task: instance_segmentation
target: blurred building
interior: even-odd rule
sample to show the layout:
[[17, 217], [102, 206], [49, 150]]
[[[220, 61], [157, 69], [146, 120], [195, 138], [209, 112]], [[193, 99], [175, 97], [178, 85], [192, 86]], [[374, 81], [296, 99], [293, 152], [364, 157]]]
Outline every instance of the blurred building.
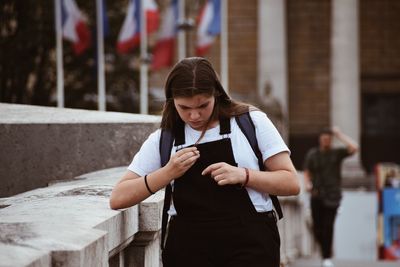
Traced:
[[[287, 138], [296, 167], [301, 169], [304, 155], [311, 146], [316, 145], [318, 132], [324, 127], [336, 124], [346, 133], [359, 142], [361, 146], [361, 153], [347, 162], [348, 169], [356, 173], [362, 168], [370, 172], [376, 162], [389, 161], [400, 162], [399, 152], [400, 142], [400, 1], [386, 0], [248, 0], [246, 1], [228, 1], [229, 57], [229, 90], [232, 95], [253, 102], [262, 106], [273, 104], [275, 108], [267, 110], [275, 121], [282, 123], [284, 127], [278, 127]], [[207, 57], [211, 60], [219, 72], [220, 66], [220, 47], [218, 39]], [[161, 87], [168, 70], [152, 74], [150, 86]], [[187, 34], [188, 56], [193, 55], [194, 32]], [[270, 84], [270, 89], [265, 92], [266, 84]], [[276, 106], [280, 108], [281, 112], [275, 112]]]

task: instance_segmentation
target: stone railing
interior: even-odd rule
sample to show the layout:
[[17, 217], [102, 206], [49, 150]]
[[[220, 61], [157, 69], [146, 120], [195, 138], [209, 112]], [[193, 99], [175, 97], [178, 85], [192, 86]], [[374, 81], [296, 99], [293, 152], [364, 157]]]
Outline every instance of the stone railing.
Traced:
[[162, 192], [153, 195], [140, 204], [127, 209], [117, 211], [109, 209], [109, 196], [113, 186], [120, 178], [125, 171], [126, 167], [122, 167], [96, 172], [81, 176], [71, 181], [55, 183], [48, 187], [34, 190], [8, 198], [1, 199], [0, 220], [0, 266], [148, 266], [160, 267], [160, 251], [159, 234], [161, 226], [161, 216], [163, 200]]
[[279, 222], [278, 225], [281, 238], [281, 261], [285, 266], [296, 259], [303, 256], [311, 256], [315, 254], [315, 245], [312, 239], [310, 228], [307, 224], [307, 219], [305, 218], [305, 214], [302, 207], [298, 205], [297, 200], [285, 200], [281, 201], [284, 211], [284, 219]]
[[284, 213], [284, 218], [278, 222], [278, 226], [281, 239], [281, 262], [285, 265], [302, 256], [312, 256], [316, 254], [315, 244], [312, 235], [311, 229], [310, 212], [308, 209], [308, 197], [304, 192], [303, 174], [299, 171], [298, 175], [302, 189], [300, 195], [293, 197], [279, 197], [280, 202]]

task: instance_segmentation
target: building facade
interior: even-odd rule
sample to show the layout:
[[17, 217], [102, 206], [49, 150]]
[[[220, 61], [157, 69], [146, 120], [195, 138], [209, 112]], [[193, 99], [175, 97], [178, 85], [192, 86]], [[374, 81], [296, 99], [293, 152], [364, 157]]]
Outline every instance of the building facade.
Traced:
[[[228, 1], [229, 83], [229, 92], [255, 104], [272, 99], [279, 104], [281, 115], [278, 119], [285, 127], [278, 127], [286, 138], [292, 152], [292, 158], [297, 168], [301, 169], [306, 151], [312, 146], [316, 145], [319, 131], [324, 127], [336, 125], [360, 144], [361, 152], [346, 163], [352, 170], [361, 169], [371, 172], [376, 162], [390, 161], [400, 163], [400, 157], [396, 149], [400, 147], [400, 18], [400, 2], [388, 0], [248, 0], [246, 1]], [[218, 38], [215, 44], [207, 56], [220, 72], [220, 46]], [[187, 56], [193, 55], [195, 33], [190, 31], [187, 35]], [[169, 70], [152, 75], [151, 85], [162, 86], [163, 79]], [[271, 85], [269, 90], [265, 90], [267, 84]]]

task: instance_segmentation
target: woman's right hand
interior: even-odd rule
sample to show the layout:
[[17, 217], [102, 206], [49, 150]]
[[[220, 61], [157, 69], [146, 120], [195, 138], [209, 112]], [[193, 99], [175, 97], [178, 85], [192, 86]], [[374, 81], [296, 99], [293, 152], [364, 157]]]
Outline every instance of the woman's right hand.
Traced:
[[175, 179], [181, 177], [190, 167], [194, 165], [194, 164], [200, 156], [200, 154], [199, 150], [195, 147], [189, 147], [180, 150], [173, 155], [171, 157], [169, 161], [166, 165], [165, 167], [167, 168], [170, 173], [170, 178]]

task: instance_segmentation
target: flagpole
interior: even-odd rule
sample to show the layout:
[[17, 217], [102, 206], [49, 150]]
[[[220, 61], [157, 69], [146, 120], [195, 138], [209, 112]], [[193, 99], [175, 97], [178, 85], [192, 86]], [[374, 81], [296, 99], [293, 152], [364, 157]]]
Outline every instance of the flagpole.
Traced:
[[102, 0], [96, 0], [96, 9], [97, 15], [96, 13], [97, 23], [97, 51], [98, 81], [98, 110], [102, 111], [106, 111], [105, 90], [105, 82], [104, 59], [104, 49], [103, 14], [103, 5]]
[[144, 2], [146, 0], [140, 0], [140, 114], [148, 114], [148, 64], [147, 45], [147, 41], [146, 18], [146, 14]]
[[220, 41], [221, 47], [220, 46], [221, 53], [220, 51], [221, 61], [221, 82], [226, 92], [229, 92], [228, 77], [229, 65], [228, 60], [228, 0], [221, 0], [221, 37]]
[[64, 107], [64, 83], [63, 60], [63, 54], [62, 37], [61, 4], [62, 6], [61, 0], [55, 0], [55, 4], [56, 36], [56, 45], [57, 77], [57, 107], [62, 108]]
[[[182, 27], [179, 29], [178, 36], [178, 55], [180, 61], [186, 57], [186, 32]], [[178, 20], [180, 24], [183, 24], [185, 21], [185, 0], [178, 0], [178, 8], [179, 18]]]

